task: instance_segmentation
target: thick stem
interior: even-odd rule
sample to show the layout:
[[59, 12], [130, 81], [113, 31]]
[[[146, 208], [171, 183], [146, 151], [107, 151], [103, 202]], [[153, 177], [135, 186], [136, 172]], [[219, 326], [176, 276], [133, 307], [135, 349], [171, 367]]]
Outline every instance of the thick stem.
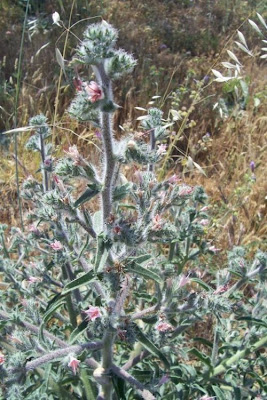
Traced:
[[[112, 114], [108, 112], [101, 111], [101, 119], [102, 139], [104, 151], [104, 162], [103, 181], [104, 187], [102, 193], [102, 203], [103, 221], [103, 225], [105, 225], [105, 222], [109, 215], [111, 211], [112, 201], [112, 194], [114, 181], [115, 169], [115, 162], [113, 148], [113, 141], [112, 130], [113, 132]], [[102, 87], [103, 89], [106, 101], [113, 102], [113, 96], [111, 80], [106, 74], [103, 64], [99, 64], [94, 70], [96, 74], [97, 79]]]
[[[103, 339], [102, 358], [102, 367], [104, 370], [107, 377], [111, 370], [111, 368], [113, 364], [113, 345], [115, 337], [115, 333], [111, 332], [112, 331], [107, 330], [105, 334]], [[105, 383], [101, 384], [100, 392], [98, 397], [102, 395], [105, 400], [112, 400], [113, 384], [111, 378], [108, 378]]]
[[[155, 132], [153, 128], [150, 132], [150, 149], [153, 150], [155, 149], [156, 143]], [[153, 164], [149, 164], [148, 169], [149, 171], [153, 171], [154, 170], [154, 166]]]

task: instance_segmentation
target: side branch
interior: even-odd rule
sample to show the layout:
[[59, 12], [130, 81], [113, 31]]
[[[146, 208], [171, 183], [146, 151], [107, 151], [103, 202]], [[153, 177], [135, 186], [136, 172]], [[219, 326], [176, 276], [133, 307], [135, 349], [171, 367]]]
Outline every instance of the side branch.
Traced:
[[75, 353], [75, 354], [79, 353], [85, 349], [92, 350], [96, 350], [102, 348], [102, 342], [100, 341], [98, 342], [92, 342], [79, 345], [75, 345], [63, 348], [64, 349], [58, 349], [52, 352], [38, 358], [32, 361], [27, 362], [25, 367], [27, 371], [32, 370], [39, 367], [40, 366], [49, 362], [65, 356], [71, 353]]

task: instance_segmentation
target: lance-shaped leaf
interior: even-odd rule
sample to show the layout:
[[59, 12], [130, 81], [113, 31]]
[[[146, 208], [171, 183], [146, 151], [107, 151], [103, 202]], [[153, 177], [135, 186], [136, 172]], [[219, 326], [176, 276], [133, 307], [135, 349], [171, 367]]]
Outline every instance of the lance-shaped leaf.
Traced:
[[74, 208], [75, 206], [76, 208], [81, 205], [88, 201], [98, 194], [100, 193], [101, 189], [100, 185], [99, 185], [95, 183], [91, 184], [88, 184], [88, 189], [86, 189], [84, 193], [78, 198], [74, 204]]
[[144, 267], [139, 264], [135, 263], [129, 263], [126, 267], [125, 269], [129, 272], [134, 273], [137, 275], [139, 275], [145, 277], [145, 278], [153, 280], [160, 284], [162, 283], [162, 278], [156, 273]]
[[64, 288], [61, 294], [64, 295], [82, 286], [84, 286], [91, 282], [95, 280], [95, 275], [93, 270], [92, 270], [88, 272], [68, 283]]
[[94, 267], [95, 272], [102, 272], [103, 269], [105, 265], [109, 254], [109, 250], [110, 250], [112, 246], [112, 242], [105, 234], [101, 233], [102, 234], [98, 235], [97, 242], [97, 252], [95, 260]]
[[211, 361], [209, 357], [195, 348], [193, 348], [189, 350], [189, 353], [193, 355], [198, 358], [201, 362], [205, 364], [211, 368]]
[[127, 196], [130, 190], [131, 185], [129, 184], [131, 183], [125, 183], [125, 184], [115, 187], [113, 194], [113, 201], [117, 201], [121, 200]]
[[77, 326], [71, 334], [69, 338], [69, 343], [71, 344], [75, 343], [77, 339], [81, 336], [86, 329], [88, 325], [88, 321], [84, 320], [82, 323]]
[[146, 350], [147, 350], [153, 355], [161, 360], [168, 369], [169, 369], [170, 365], [167, 359], [163, 353], [153, 344], [141, 330], [136, 324], [135, 328], [136, 336], [138, 340], [143, 346]]
[[45, 341], [44, 334], [43, 336], [43, 332], [45, 325], [45, 323], [49, 321], [49, 320], [53, 315], [58, 308], [65, 304], [65, 297], [61, 296], [61, 294], [57, 294], [59, 295], [54, 296], [54, 298], [49, 302], [40, 327], [39, 336], [42, 340], [43, 341]]
[[200, 279], [196, 278], [190, 278], [190, 281], [197, 283], [203, 288], [207, 291], [212, 291], [213, 289], [207, 284]]

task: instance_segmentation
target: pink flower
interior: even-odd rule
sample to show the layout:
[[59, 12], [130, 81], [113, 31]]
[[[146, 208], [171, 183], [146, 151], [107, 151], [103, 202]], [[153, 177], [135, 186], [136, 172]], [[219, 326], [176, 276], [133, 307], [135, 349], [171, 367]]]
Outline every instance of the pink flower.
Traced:
[[36, 283], [41, 281], [41, 278], [37, 277], [30, 276], [28, 279], [28, 282], [31, 284]]
[[62, 180], [59, 179], [58, 176], [57, 177], [55, 174], [53, 178], [60, 191], [65, 192], [65, 191], [64, 182], [63, 184]]
[[211, 246], [207, 249], [210, 251], [214, 253], [216, 253], [220, 251], [220, 249], [219, 249], [214, 246]]
[[209, 224], [209, 220], [207, 219], [201, 219], [198, 223], [203, 226], [207, 226]]
[[220, 286], [212, 293], [215, 294], [221, 294], [227, 291], [229, 287], [226, 283], [225, 285], [221, 286]]
[[81, 80], [82, 79], [77, 78], [74, 78], [73, 83], [77, 91], [81, 91], [82, 89], [83, 84]]
[[63, 248], [63, 246], [60, 241], [54, 241], [54, 242], [50, 244], [50, 246], [53, 250], [58, 251], [62, 250]]
[[158, 144], [157, 155], [161, 155], [166, 154], [166, 150], [167, 146], [166, 144], [160, 144], [159, 146]]
[[76, 375], [77, 370], [79, 366], [80, 362], [79, 360], [71, 356], [70, 359], [69, 363], [68, 364], [68, 368], [69, 366], [72, 370], [74, 375]]
[[215, 396], [211, 397], [207, 395], [205, 395], [200, 398], [198, 399], [201, 400], [211, 400], [215, 399]]
[[172, 325], [166, 322], [159, 322], [156, 327], [156, 328], [159, 332], [163, 332], [172, 331], [173, 329]]
[[97, 130], [94, 132], [96, 137], [99, 139], [101, 139], [102, 135], [101, 131], [99, 130]]
[[29, 231], [30, 232], [35, 233], [37, 235], [41, 234], [40, 233], [40, 232], [37, 227], [33, 224], [31, 225], [30, 225], [28, 229]]
[[85, 85], [85, 89], [88, 95], [89, 100], [93, 103], [104, 98], [104, 95], [102, 90], [98, 84], [94, 81], [89, 82], [91, 83]]
[[193, 187], [184, 185], [185, 186], [180, 186], [179, 189], [179, 196], [182, 196], [180, 197], [191, 195], [194, 190], [194, 188]]
[[100, 318], [101, 316], [101, 314], [99, 308], [94, 306], [90, 306], [88, 310], [84, 311], [87, 315], [90, 320], [95, 321], [95, 319]]
[[82, 164], [82, 160], [83, 160], [78, 150], [76, 145], [74, 145], [69, 147], [68, 151], [63, 151], [73, 160], [73, 164], [77, 166]]
[[178, 177], [179, 176], [175, 174], [173, 175], [169, 178], [168, 179], [168, 183], [173, 184], [175, 184], [179, 182], [180, 181], [182, 180]]
[[0, 354], [0, 365], [4, 364], [5, 360], [5, 356], [1, 353]]
[[151, 229], [154, 231], [157, 231], [161, 229], [163, 224], [163, 222], [162, 217], [158, 214], [156, 214], [153, 219], [152, 221], [153, 225]]
[[180, 278], [178, 286], [180, 288], [184, 286], [188, 283], [189, 283], [190, 280], [189, 277], [182, 274], [180, 277]]
[[200, 211], [200, 212], [204, 212], [208, 210], [210, 207], [209, 206], [205, 206], [201, 208]]

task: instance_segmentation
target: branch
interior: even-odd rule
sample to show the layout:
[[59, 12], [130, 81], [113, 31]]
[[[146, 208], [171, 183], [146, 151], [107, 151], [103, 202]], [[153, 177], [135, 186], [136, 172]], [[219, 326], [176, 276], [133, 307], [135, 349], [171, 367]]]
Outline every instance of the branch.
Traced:
[[215, 367], [211, 376], [212, 377], [213, 377], [220, 374], [224, 372], [230, 367], [231, 367], [236, 363], [242, 358], [243, 358], [250, 353], [259, 349], [267, 344], [267, 336], [266, 336], [261, 339], [249, 347], [243, 350], [241, 350], [237, 352], [231, 357], [226, 360], [222, 361], [217, 367]]
[[144, 316], [150, 313], [154, 313], [153, 312], [158, 310], [161, 307], [157, 304], [155, 305], [150, 307], [134, 314], [131, 316], [131, 320], [141, 319]]
[[[25, 321], [16, 321], [12, 320], [12, 323], [14, 323], [26, 328], [30, 331], [37, 334], [38, 336], [39, 332], [39, 327], [37, 327]], [[67, 347], [68, 345], [62, 340], [53, 335], [46, 330], [43, 331], [44, 335], [45, 336], [53, 342], [54, 342], [61, 347]], [[10, 320], [10, 317], [4, 312], [0, 311], [0, 319], [5, 320]]]
[[143, 351], [138, 355], [131, 359], [123, 365], [122, 369], [126, 371], [127, 370], [131, 369], [132, 367], [136, 365], [145, 358], [149, 356], [151, 353], [149, 351], [145, 350], [146, 351]]
[[54, 360], [65, 356], [71, 353], [79, 353], [85, 349], [94, 350], [96, 350], [102, 348], [102, 342], [98, 341], [100, 342], [92, 342], [79, 345], [73, 345], [62, 349], [58, 349], [52, 352], [38, 358], [32, 361], [27, 362], [25, 367], [27, 371], [35, 369], [44, 364]]

